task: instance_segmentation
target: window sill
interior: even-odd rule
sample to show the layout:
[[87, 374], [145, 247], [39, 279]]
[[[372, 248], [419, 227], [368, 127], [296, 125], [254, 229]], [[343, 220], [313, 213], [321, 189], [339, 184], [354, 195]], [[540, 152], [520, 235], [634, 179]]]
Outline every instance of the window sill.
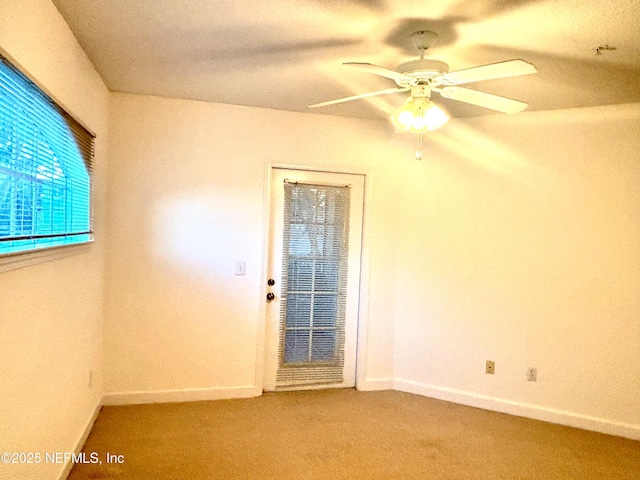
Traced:
[[82, 253], [86, 253], [89, 249], [94, 240], [93, 238], [87, 241], [64, 245], [60, 245], [47, 247], [43, 247], [29, 251], [14, 253], [0, 255], [0, 272], [4, 272], [59, 259]]

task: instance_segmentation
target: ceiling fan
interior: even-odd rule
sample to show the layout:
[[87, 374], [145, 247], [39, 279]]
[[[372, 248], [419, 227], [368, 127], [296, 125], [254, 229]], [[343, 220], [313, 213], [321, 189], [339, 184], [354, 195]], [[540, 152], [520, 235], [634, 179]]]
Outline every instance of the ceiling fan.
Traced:
[[431, 92], [438, 92], [442, 97], [479, 106], [500, 112], [512, 114], [523, 111], [528, 105], [524, 102], [459, 86], [465, 84], [485, 80], [530, 74], [538, 72], [533, 65], [521, 59], [516, 59], [450, 72], [447, 64], [438, 60], [424, 58], [425, 53], [437, 39], [437, 33], [425, 30], [416, 32], [411, 35], [412, 44], [420, 51], [420, 58], [401, 64], [396, 72], [370, 63], [348, 62], [343, 64], [367, 72], [394, 80], [397, 87], [309, 105], [309, 108], [317, 108], [374, 96], [410, 91], [410, 96], [402, 107], [392, 117], [393, 123], [399, 128], [420, 134], [441, 127], [449, 119], [446, 113], [430, 101]]

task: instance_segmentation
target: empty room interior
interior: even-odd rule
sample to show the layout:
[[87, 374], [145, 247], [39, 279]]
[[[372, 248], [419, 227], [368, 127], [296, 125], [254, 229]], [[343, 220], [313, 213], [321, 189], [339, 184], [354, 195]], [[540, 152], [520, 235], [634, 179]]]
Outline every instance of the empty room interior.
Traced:
[[[0, 269], [0, 479], [117, 478], [587, 478], [579, 464], [602, 470], [596, 478], [640, 478], [640, 4], [639, 0], [410, 1], [1, 0], [0, 5], [0, 59], [4, 69], [38, 90], [94, 139], [86, 176], [90, 188], [89, 221], [80, 241], [48, 248], [40, 231], [25, 231], [24, 203], [10, 187], [29, 175], [16, 171], [10, 117], [17, 108], [0, 107]], [[344, 442], [341, 455], [333, 455], [332, 438], [314, 439], [307, 457], [283, 446], [274, 454], [282, 465], [243, 472], [259, 441], [289, 437], [306, 446], [301, 430], [275, 433], [279, 417], [289, 429], [299, 421], [286, 416], [301, 409], [299, 429], [332, 428]], [[198, 430], [197, 447], [213, 449], [169, 476], [160, 476], [181, 462], [161, 452], [164, 466], [154, 461], [164, 439], [179, 438], [172, 428]], [[352, 416], [360, 427], [385, 434], [369, 451], [388, 452], [387, 466], [406, 453], [423, 464], [398, 475], [371, 460], [349, 458], [358, 445], [368, 445], [368, 431], [345, 426]], [[556, 463], [546, 465], [542, 445], [560, 433]], [[592, 447], [626, 452], [620, 460], [584, 454]], [[531, 462], [521, 472], [501, 457], [507, 450]], [[137, 458], [135, 441], [145, 442], [145, 466]], [[132, 444], [108, 445], [111, 430]], [[563, 471], [564, 454], [578, 463]], [[262, 425], [260, 418], [277, 413], [273, 424]], [[55, 242], [78, 234], [55, 233]], [[418, 440], [402, 434], [416, 427]], [[45, 181], [34, 174], [34, 189]]]

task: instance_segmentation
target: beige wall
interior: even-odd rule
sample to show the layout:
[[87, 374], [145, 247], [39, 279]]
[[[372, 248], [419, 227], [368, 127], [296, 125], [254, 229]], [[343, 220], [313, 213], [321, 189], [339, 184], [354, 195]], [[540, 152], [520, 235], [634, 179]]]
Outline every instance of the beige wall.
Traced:
[[[395, 379], [399, 388], [481, 406], [628, 435], [640, 438], [640, 179], [640, 104], [549, 112], [524, 113], [517, 116], [491, 116], [454, 122], [440, 132], [425, 164], [415, 164], [412, 172], [408, 172], [399, 223], [403, 246], [397, 258], [395, 317]], [[538, 382], [526, 382], [527, 367], [538, 367]], [[485, 359], [497, 362], [495, 375], [484, 374]]]
[[[263, 244], [265, 170], [270, 162], [368, 171], [373, 181], [365, 242], [370, 250], [366, 355], [364, 388], [397, 388], [488, 408], [635, 437], [639, 435], [638, 402], [640, 379], [635, 368], [640, 350], [638, 230], [639, 104], [457, 120], [425, 140], [425, 161], [412, 160], [414, 138], [390, 134], [381, 123], [151, 97], [115, 94], [111, 101], [109, 245], [106, 340], [107, 400], [112, 403], [257, 395], [256, 360], [260, 365]], [[233, 273], [235, 260], [247, 261], [247, 276], [237, 278]], [[538, 367], [538, 382], [526, 382], [525, 372], [528, 367]], [[484, 374], [484, 360], [496, 361], [496, 375]]]
[[[256, 362], [261, 367], [263, 277], [265, 221], [265, 180], [269, 163], [354, 170], [368, 173], [374, 194], [368, 206], [365, 245], [372, 292], [382, 292], [393, 283], [396, 210], [395, 178], [402, 166], [411, 164], [411, 149], [407, 158], [398, 158], [385, 124], [269, 110], [145, 96], [114, 94], [111, 101], [109, 195], [108, 298], [105, 337], [108, 402], [206, 398], [259, 394], [263, 383], [256, 376]], [[367, 323], [366, 360], [360, 373], [371, 385], [390, 384], [392, 368], [392, 296], [373, 294]], [[234, 276], [235, 260], [246, 261], [246, 276]]]
[[[0, 4], [0, 50], [15, 61], [59, 102], [96, 134], [95, 217], [96, 242], [72, 256], [0, 274], [0, 452], [70, 452], [75, 448], [101, 398], [101, 361], [104, 223], [106, 149], [108, 106], [108, 92], [56, 9], [48, 0], [3, 0]], [[65, 465], [43, 462], [37, 465], [0, 465], [0, 477], [10, 479], [39, 478], [56, 478]], [[94, 387], [89, 389], [89, 374], [92, 370]]]

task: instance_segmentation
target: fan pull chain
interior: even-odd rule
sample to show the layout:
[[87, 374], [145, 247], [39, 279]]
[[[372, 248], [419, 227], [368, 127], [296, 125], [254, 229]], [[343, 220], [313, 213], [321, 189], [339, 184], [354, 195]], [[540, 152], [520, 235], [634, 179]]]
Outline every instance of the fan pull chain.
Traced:
[[423, 134], [424, 133], [419, 133], [417, 137], [417, 141], [416, 156], [415, 155], [416, 160], [422, 160], [423, 156], [422, 152]]

